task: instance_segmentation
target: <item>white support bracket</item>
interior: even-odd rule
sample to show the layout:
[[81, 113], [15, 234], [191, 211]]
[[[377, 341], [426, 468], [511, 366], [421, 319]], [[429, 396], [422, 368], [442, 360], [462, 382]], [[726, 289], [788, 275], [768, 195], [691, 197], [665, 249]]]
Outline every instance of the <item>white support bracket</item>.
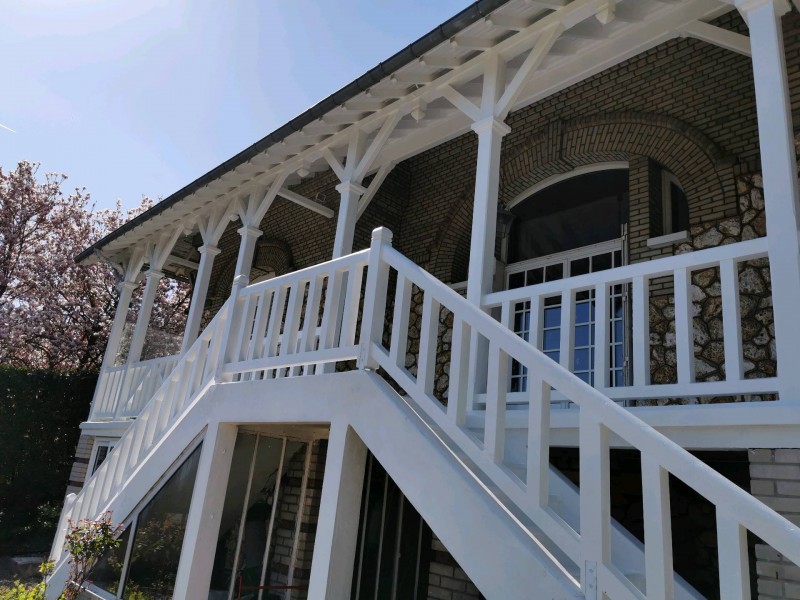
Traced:
[[688, 37], [700, 40], [729, 50], [750, 57], [751, 51], [750, 37], [720, 28], [701, 21], [695, 21], [686, 25], [679, 33], [683, 37]]
[[284, 187], [279, 190], [278, 195], [287, 200], [310, 210], [327, 218], [333, 218], [334, 214], [333, 210]]

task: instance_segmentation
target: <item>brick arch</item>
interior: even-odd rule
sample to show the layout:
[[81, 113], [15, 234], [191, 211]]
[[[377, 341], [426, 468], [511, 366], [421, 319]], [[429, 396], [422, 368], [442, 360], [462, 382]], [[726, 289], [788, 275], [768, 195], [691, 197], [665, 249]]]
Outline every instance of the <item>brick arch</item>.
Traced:
[[[523, 142], [504, 148], [501, 166], [500, 203], [504, 204], [547, 178], [572, 171], [577, 167], [604, 162], [629, 161], [635, 157], [648, 157], [673, 172], [681, 183], [689, 199], [690, 209], [695, 210], [705, 201], [711, 199], [735, 205], [736, 192], [734, 166], [736, 159], [697, 128], [672, 117], [636, 112], [617, 112], [554, 122], [529, 134]], [[471, 193], [465, 192], [451, 209], [439, 228], [431, 248], [428, 269], [445, 282], [459, 282], [467, 278], [473, 204]]]
[[[260, 238], [257, 243], [249, 276], [251, 281], [260, 276], [274, 270], [276, 276], [280, 276], [293, 270], [293, 257], [290, 246], [284, 241], [276, 238]], [[225, 263], [214, 283], [213, 298], [227, 298], [231, 289], [237, 261], [237, 254], [233, 254]]]
[[710, 198], [726, 202], [735, 200], [734, 158], [697, 128], [672, 117], [636, 112], [618, 112], [554, 122], [534, 132], [523, 141], [505, 150], [501, 172], [500, 202], [506, 203], [526, 190], [551, 176], [568, 172], [579, 166], [600, 162], [631, 159], [636, 156], [648, 157], [673, 172], [683, 186], [691, 205], [697, 205]]

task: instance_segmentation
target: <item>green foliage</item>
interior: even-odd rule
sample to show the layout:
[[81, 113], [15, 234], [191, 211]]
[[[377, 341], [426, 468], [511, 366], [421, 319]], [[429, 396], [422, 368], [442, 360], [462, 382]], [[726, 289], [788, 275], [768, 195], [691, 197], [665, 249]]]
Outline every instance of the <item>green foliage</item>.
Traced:
[[103, 555], [116, 549], [120, 543], [118, 535], [122, 529], [122, 525], [112, 525], [111, 512], [105, 512], [97, 520], [84, 519], [75, 524], [70, 521], [68, 532], [65, 539], [64, 550], [69, 553], [70, 574], [68, 580], [76, 584], [65, 589], [63, 595], [66, 600], [76, 599], [87, 582], [91, 573], [98, 561]]
[[0, 588], [0, 600], [44, 600], [47, 587], [45, 579], [52, 571], [54, 565], [50, 560], [41, 564], [38, 571], [42, 576], [42, 581], [31, 586], [25, 585], [16, 579], [11, 588]]
[[25, 552], [47, 550], [52, 541], [80, 432], [78, 426], [88, 412], [97, 377], [94, 373], [59, 373], [0, 367], [0, 491], [0, 551]]

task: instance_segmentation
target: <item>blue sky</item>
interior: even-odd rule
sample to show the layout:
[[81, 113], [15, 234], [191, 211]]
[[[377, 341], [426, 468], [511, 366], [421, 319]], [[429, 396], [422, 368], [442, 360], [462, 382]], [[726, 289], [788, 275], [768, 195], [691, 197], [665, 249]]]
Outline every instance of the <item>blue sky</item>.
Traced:
[[142, 195], [166, 197], [322, 99], [470, 4], [465, 0], [1, 0], [0, 45], [4, 74], [0, 97], [0, 123], [16, 132], [0, 128], [0, 166], [9, 171], [21, 160], [41, 162], [43, 171], [68, 174], [67, 188], [86, 187], [98, 208], [110, 207], [118, 197], [126, 208], [137, 205]]

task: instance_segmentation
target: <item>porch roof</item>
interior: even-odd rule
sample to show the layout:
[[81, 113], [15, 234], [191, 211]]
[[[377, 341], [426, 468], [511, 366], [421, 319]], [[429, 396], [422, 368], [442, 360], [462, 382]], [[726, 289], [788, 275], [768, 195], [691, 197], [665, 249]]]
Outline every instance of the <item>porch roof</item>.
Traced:
[[112, 260], [122, 260], [130, 248], [176, 227], [189, 231], [194, 227], [193, 219], [216, 204], [230, 201], [273, 179], [281, 169], [292, 170], [286, 185], [298, 184], [303, 177], [330, 169], [326, 155], [343, 162], [350, 133], [357, 128], [376, 138], [385, 119], [397, 112], [399, 120], [372, 164], [371, 173], [467, 132], [473, 121], [453, 105], [453, 96], [479, 106], [483, 63], [498, 54], [506, 63], [510, 77], [525, 66], [525, 58], [541, 37], [554, 26], [561, 29], [556, 42], [548, 47], [544, 57], [528, 76], [511, 109], [527, 105], [674, 37], [699, 37], [743, 52], [747, 43], [705, 23], [733, 9], [733, 5], [716, 0], [480, 0], [475, 3], [335, 93], [81, 252], [75, 261], [93, 261], [99, 251]]

